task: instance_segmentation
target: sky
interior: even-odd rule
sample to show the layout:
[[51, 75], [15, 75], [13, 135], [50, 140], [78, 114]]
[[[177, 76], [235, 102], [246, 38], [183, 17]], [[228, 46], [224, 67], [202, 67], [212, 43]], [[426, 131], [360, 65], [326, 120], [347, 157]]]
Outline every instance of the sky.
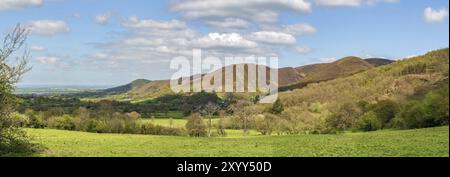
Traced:
[[202, 49], [203, 57], [210, 56], [222, 57], [231, 56], [244, 56], [279, 57], [279, 67], [298, 66], [315, 63], [330, 62], [346, 56], [356, 56], [364, 58], [377, 57], [399, 59], [422, 54], [432, 50], [448, 47], [449, 41], [449, 2], [445, 0], [249, 0], [155, 0], [149, 1], [130, 0], [0, 0], [0, 38], [17, 24], [21, 24], [30, 30], [27, 46], [31, 52], [30, 65], [33, 69], [24, 76], [19, 85], [120, 85], [139, 78], [152, 80], [169, 79], [175, 71], [168, 68], [173, 57], [182, 56], [192, 58], [192, 49]]

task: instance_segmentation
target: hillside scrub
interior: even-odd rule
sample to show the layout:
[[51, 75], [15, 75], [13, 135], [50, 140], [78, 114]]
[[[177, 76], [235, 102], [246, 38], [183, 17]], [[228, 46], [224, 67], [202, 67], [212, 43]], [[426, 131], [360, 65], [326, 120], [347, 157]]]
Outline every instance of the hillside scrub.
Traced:
[[448, 87], [444, 88], [448, 83], [449, 57], [448, 48], [431, 52], [425, 55], [403, 60], [350, 76], [316, 84], [311, 84], [304, 88], [288, 92], [280, 93], [280, 99], [285, 108], [284, 112], [280, 115], [279, 124], [287, 124], [278, 131], [293, 133], [299, 132], [304, 133], [327, 133], [351, 130], [371, 130], [389, 128], [399, 128], [403, 129], [429, 127], [443, 125], [448, 125]]

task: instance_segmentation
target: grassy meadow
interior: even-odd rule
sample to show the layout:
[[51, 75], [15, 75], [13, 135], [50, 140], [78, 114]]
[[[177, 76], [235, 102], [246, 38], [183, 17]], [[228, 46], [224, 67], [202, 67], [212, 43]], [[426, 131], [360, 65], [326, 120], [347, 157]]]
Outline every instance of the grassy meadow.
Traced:
[[[167, 127], [178, 127], [176, 128], [184, 127], [188, 121], [188, 119], [186, 118], [182, 119], [178, 119], [172, 118], [173, 119], [167, 118], [155, 118], [153, 119], [143, 119], [140, 121], [144, 123], [148, 122], [157, 125], [159, 125]], [[213, 124], [215, 124], [221, 119], [217, 118], [213, 118], [212, 121]], [[204, 123], [208, 123], [209, 120], [208, 119], [204, 119]]]
[[371, 132], [350, 132], [334, 135], [304, 135], [262, 136], [253, 131], [247, 136], [243, 136], [239, 130], [228, 131], [229, 137], [204, 138], [165, 136], [141, 135], [115, 134], [102, 134], [46, 129], [25, 129], [29, 134], [34, 137], [33, 141], [42, 144], [45, 150], [34, 156], [50, 156], [100, 157], [174, 157], [228, 157], [232, 156], [245, 157], [331, 157], [339, 156], [350, 157], [395, 157], [399, 156], [406, 157], [449, 157], [449, 126], [433, 128], [410, 130], [386, 130]]

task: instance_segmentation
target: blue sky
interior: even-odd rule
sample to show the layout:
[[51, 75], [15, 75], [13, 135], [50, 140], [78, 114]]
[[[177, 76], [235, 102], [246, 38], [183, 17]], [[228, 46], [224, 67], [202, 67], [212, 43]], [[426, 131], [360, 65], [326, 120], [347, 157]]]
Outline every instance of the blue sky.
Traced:
[[168, 79], [174, 71], [169, 70], [169, 63], [172, 58], [178, 56], [189, 56], [193, 48], [202, 48], [205, 55], [224, 56], [270, 56], [277, 55], [280, 60], [280, 66], [298, 66], [312, 63], [327, 62], [347, 56], [399, 58], [426, 53], [431, 50], [448, 47], [449, 31], [448, 0], [307, 0], [230, 0], [226, 1], [210, 0], [184, 0], [160, 1], [124, 0], [118, 1], [96, 0], [0, 0], [0, 32], [2, 36], [18, 23], [26, 26], [32, 31], [27, 43], [33, 57], [29, 63], [34, 67], [22, 80], [20, 84], [33, 85], [116, 85], [126, 83], [138, 78], [144, 78], [153, 80]]

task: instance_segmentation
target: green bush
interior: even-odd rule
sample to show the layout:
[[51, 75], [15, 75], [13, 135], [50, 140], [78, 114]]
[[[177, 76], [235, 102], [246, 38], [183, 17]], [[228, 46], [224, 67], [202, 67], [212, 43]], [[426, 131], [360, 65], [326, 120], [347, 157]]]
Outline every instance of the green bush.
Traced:
[[444, 125], [449, 125], [449, 90], [448, 86], [445, 87], [435, 92], [431, 92], [427, 94], [423, 101], [423, 103], [429, 117], [433, 118], [433, 123], [435, 126]]
[[42, 115], [36, 113], [36, 112], [29, 110], [30, 111], [26, 111], [25, 114], [28, 117], [29, 121], [27, 127], [34, 128], [44, 128], [48, 125], [46, 125], [46, 121], [42, 118]]
[[343, 131], [354, 128], [357, 123], [359, 118], [363, 113], [361, 109], [356, 104], [348, 103], [344, 103], [344, 104], [340, 106], [338, 110], [333, 112], [330, 116], [329, 115], [325, 121], [325, 122], [330, 132], [339, 131]]
[[373, 131], [377, 130], [382, 129], [382, 122], [377, 116], [375, 112], [371, 111], [370, 111], [366, 113], [360, 118], [358, 125], [358, 129], [365, 131]]
[[190, 118], [186, 124], [186, 128], [188, 132], [189, 136], [196, 137], [203, 137], [207, 135], [207, 127], [199, 114], [192, 114], [191, 118]]
[[75, 130], [75, 124], [72, 118], [68, 115], [63, 115], [65, 116], [56, 117], [52, 117], [47, 120], [47, 123], [48, 127], [57, 129], [68, 130]]
[[12, 113], [11, 116], [11, 118], [13, 122], [13, 124], [19, 127], [25, 127], [29, 125], [30, 119], [25, 115], [17, 113]]
[[256, 116], [255, 120], [255, 124], [256, 130], [262, 134], [263, 135], [271, 135], [275, 127], [275, 122], [277, 118], [274, 114], [263, 114], [265, 115], [260, 115]]
[[396, 128], [407, 129], [411, 129], [428, 127], [432, 126], [433, 119], [429, 117], [428, 116], [425, 107], [420, 102], [416, 101], [412, 101], [412, 102], [406, 104], [397, 115], [394, 120], [394, 125]]
[[390, 126], [392, 119], [394, 119], [396, 114], [397, 114], [399, 107], [398, 109], [398, 105], [396, 102], [389, 100], [383, 100], [374, 105], [372, 110], [375, 114], [378, 119], [379, 119], [381, 124], [381, 128], [386, 128], [390, 127]]
[[186, 133], [184, 133], [184, 129], [177, 128], [173, 128], [161, 126], [159, 125], [155, 125], [151, 123], [144, 123], [140, 125], [139, 132], [140, 134], [159, 135], [163, 135], [178, 136], [182, 136]]
[[270, 113], [275, 114], [281, 114], [284, 110], [284, 106], [281, 102], [280, 99], [277, 99], [273, 104], [271, 108], [267, 111]]
[[448, 125], [449, 117], [449, 93], [448, 86], [445, 87], [435, 92], [430, 92], [426, 95], [424, 99], [420, 101], [413, 101], [408, 103], [402, 107], [400, 111], [396, 116], [394, 122], [395, 128], [407, 129], [420, 128], [433, 127], [437, 126]]

